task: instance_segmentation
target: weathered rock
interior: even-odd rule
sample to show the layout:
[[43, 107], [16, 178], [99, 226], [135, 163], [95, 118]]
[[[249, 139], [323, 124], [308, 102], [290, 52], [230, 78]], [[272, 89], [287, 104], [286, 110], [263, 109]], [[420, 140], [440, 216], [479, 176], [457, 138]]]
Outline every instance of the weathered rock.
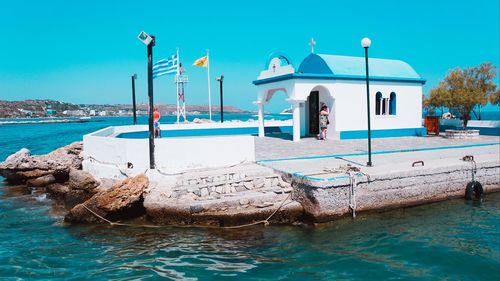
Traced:
[[265, 183], [265, 182], [264, 178], [255, 178], [254, 180], [254, 184], [255, 188], [260, 188], [264, 187]]
[[85, 171], [74, 169], [76, 168], [70, 168], [69, 173], [69, 179], [67, 183], [70, 189], [79, 190], [83, 190], [91, 192], [97, 187], [101, 184], [99, 180], [95, 179], [91, 174]]
[[58, 183], [54, 183], [47, 186], [47, 191], [51, 194], [57, 197], [64, 198], [65, 194], [66, 194], [70, 191], [69, 187], [63, 184]]
[[[52, 184], [48, 185], [47, 191], [55, 198], [61, 200], [68, 208], [72, 208], [76, 205], [81, 203], [89, 199], [100, 190], [105, 190], [110, 187], [105, 186], [111, 184], [106, 180], [104, 185], [100, 180], [95, 179], [92, 175], [87, 172], [70, 168], [68, 175], [68, 181], [61, 183], [56, 182], [56, 179], [50, 174], [43, 177], [47, 177], [51, 176], [53, 180]], [[27, 184], [32, 183], [33, 179], [27, 181]], [[38, 178], [34, 180], [40, 179]]]
[[202, 190], [201, 188], [201, 196], [204, 197], [208, 196], [209, 194], [209, 192], [207, 188], [203, 188]]
[[52, 174], [48, 174], [37, 178], [27, 180], [26, 183], [27, 186], [40, 187], [46, 186], [55, 182], [56, 181], [54, 176]]
[[243, 185], [239, 185], [235, 186], [236, 193], [237, 192], [243, 192], [247, 190]]
[[244, 187], [249, 190], [250, 190], [254, 187], [252, 183], [252, 182], [247, 181], [243, 183]]
[[144, 209], [142, 205], [142, 196], [149, 183], [149, 179], [143, 174], [142, 174], [135, 177], [126, 179], [107, 190], [100, 191], [91, 198], [81, 204], [76, 205], [65, 217], [65, 221], [72, 222], [97, 222], [102, 221], [86, 209], [87, 208], [105, 218], [112, 220], [124, 218], [128, 218], [140, 216], [144, 213]]
[[68, 174], [70, 168], [81, 169], [83, 159], [82, 154], [82, 150], [83, 146], [82, 142], [77, 142], [60, 148], [48, 154], [35, 156], [31, 155], [30, 151], [24, 148], [7, 158], [4, 162], [0, 163], [0, 175], [6, 178], [10, 182], [24, 182], [27, 180], [41, 177], [50, 174], [54, 174], [57, 170], [57, 179], [55, 175], [54, 176], [58, 182], [66, 174]]

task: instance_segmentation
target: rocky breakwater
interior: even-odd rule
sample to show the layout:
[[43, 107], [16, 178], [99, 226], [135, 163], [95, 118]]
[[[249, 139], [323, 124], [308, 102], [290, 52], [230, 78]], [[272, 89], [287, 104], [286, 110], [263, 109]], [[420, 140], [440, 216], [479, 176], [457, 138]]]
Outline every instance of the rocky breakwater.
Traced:
[[128, 178], [123, 181], [116, 184], [108, 189], [103, 189], [84, 202], [75, 206], [69, 212], [65, 217], [65, 221], [70, 222], [102, 222], [104, 219], [112, 221], [120, 219], [128, 219], [137, 217], [145, 213], [142, 203], [143, 199], [142, 195], [145, 189], [149, 184], [149, 179], [142, 174], [132, 178]]
[[126, 218], [143, 215], [145, 213], [142, 204], [142, 195], [148, 183], [148, 178], [142, 175], [119, 182], [103, 179], [97, 179], [89, 173], [82, 170], [82, 152], [83, 144], [79, 141], [44, 155], [31, 155], [30, 151], [24, 148], [7, 158], [4, 162], [0, 163], [0, 176], [4, 177], [9, 184], [23, 185], [28, 189], [41, 189], [49, 194], [51, 198], [62, 204], [69, 211], [64, 220], [71, 222], [94, 222], [100, 219], [90, 212], [82, 204], [97, 214], [109, 219]]
[[83, 146], [82, 142], [76, 142], [67, 146], [58, 149], [48, 154], [37, 156], [33, 156], [29, 150], [24, 148], [8, 157], [4, 162], [0, 163], [0, 175], [6, 178], [7, 181], [14, 184], [25, 183], [30, 186], [45, 186], [57, 182], [64, 182], [68, 180], [70, 169], [77, 169], [81, 170], [82, 166], [82, 152]]
[[142, 174], [119, 181], [97, 178], [82, 169], [82, 142], [76, 142], [45, 155], [31, 155], [29, 150], [23, 149], [8, 157], [0, 166], [0, 173], [9, 183], [25, 185], [29, 189], [39, 189], [46, 192], [58, 202], [62, 203], [66, 209], [65, 221], [73, 223], [80, 222], [110, 222], [144, 216], [160, 224], [199, 224], [219, 226], [239, 226], [247, 224], [274, 223], [289, 223], [300, 221], [303, 213], [302, 205], [292, 199], [293, 188], [271, 169], [252, 163], [238, 165], [234, 167], [187, 172], [176, 175], [164, 175], [154, 170], [148, 171], [147, 175]]

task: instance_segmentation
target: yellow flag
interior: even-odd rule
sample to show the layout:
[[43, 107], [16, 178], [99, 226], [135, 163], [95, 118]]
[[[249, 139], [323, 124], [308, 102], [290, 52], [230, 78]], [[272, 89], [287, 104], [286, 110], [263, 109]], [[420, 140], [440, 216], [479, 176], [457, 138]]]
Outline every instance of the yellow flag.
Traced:
[[196, 60], [193, 64], [195, 66], [203, 67], [207, 67], [209, 60], [208, 56], [203, 56], [205, 57], [202, 57]]

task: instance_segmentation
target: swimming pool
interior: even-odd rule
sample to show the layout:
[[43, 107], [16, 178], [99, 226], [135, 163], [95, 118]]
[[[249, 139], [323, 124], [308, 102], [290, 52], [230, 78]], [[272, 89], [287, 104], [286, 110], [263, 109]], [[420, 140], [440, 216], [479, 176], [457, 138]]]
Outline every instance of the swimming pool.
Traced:
[[[233, 127], [231, 128], [211, 128], [189, 129], [184, 129], [162, 130], [162, 137], [165, 138], [183, 137], [204, 136], [212, 136], [235, 135], [258, 135], [258, 127]], [[149, 138], [149, 131], [137, 131], [135, 132], [126, 132], [118, 134], [115, 138], [140, 139]], [[279, 134], [286, 133], [291, 134], [293, 127], [291, 126], [272, 126], [268, 127], [265, 127], [265, 134]]]

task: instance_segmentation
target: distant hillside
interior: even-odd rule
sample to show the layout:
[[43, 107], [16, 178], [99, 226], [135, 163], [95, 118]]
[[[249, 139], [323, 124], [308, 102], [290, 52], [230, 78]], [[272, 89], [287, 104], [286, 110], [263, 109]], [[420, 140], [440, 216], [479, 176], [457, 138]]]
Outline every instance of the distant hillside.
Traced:
[[[17, 118], [53, 116], [58, 117], [76, 117], [100, 115], [103, 116], [123, 116], [132, 115], [132, 104], [75, 104], [51, 100], [38, 100], [8, 101], [0, 100], [0, 118]], [[186, 113], [192, 115], [208, 113], [208, 107], [205, 105], [186, 105]], [[163, 115], [173, 115], [176, 111], [176, 105], [168, 104], [156, 104]], [[224, 113], [245, 113], [248, 112], [232, 106], [224, 106]], [[137, 105], [138, 114], [147, 114], [148, 105], [143, 103]], [[212, 106], [212, 112], [219, 113], [219, 106]]]
[[0, 100], [0, 118], [13, 118], [36, 117], [42, 117], [47, 115], [47, 109], [52, 109], [58, 112], [62, 112], [66, 110], [77, 110], [81, 108], [78, 105], [62, 102], [51, 100], [35, 100], [13, 101], [8, 101]]

